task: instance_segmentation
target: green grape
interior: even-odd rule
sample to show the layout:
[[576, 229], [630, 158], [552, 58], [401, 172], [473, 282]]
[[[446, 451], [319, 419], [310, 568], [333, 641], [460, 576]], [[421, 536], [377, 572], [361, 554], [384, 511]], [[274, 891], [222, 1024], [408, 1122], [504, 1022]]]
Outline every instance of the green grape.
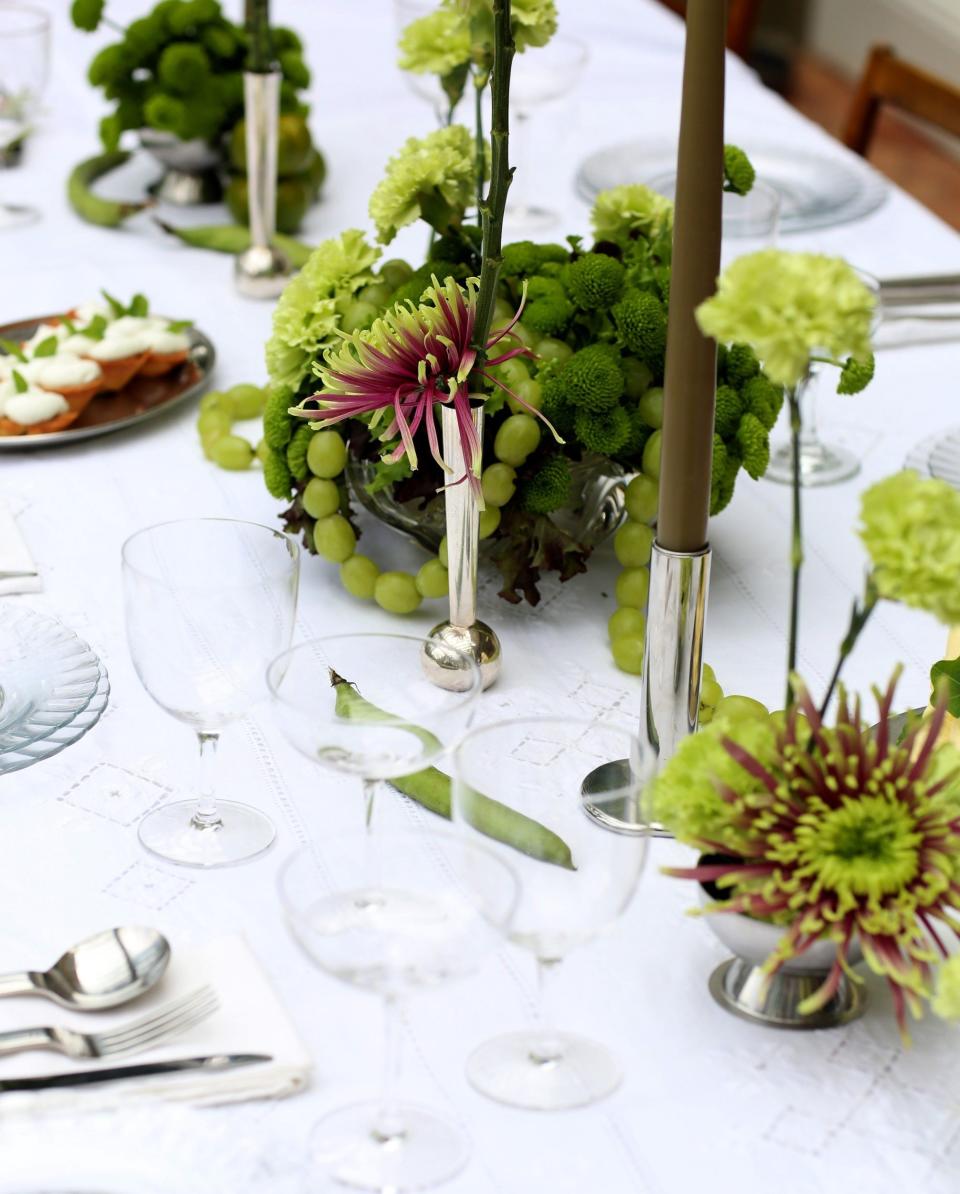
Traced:
[[315, 525], [313, 538], [316, 551], [324, 558], [333, 562], [341, 563], [349, 558], [354, 552], [356, 545], [356, 536], [349, 522], [341, 514], [333, 514], [318, 520]]
[[497, 298], [494, 304], [492, 324], [496, 329], [508, 324], [515, 314], [514, 309], [508, 301], [502, 298]]
[[425, 562], [418, 571], [415, 582], [419, 593], [425, 598], [441, 598], [447, 595], [449, 587], [449, 572], [440, 559], [435, 557]]
[[254, 457], [254, 452], [250, 443], [241, 437], [234, 435], [226, 434], [216, 439], [211, 448], [211, 459], [221, 468], [238, 471], [248, 469]]
[[514, 495], [516, 490], [516, 471], [509, 465], [499, 462], [490, 465], [484, 470], [481, 479], [483, 498], [488, 507], [492, 506], [501, 507], [507, 505]]
[[530, 374], [522, 358], [514, 357], [491, 369], [491, 374], [510, 389], [515, 391], [521, 386], [530, 380]]
[[265, 401], [265, 396], [262, 388], [251, 384], [239, 384], [230, 388], [225, 395], [228, 407], [234, 418], [239, 420], [254, 418], [262, 415]]
[[383, 307], [360, 298], [347, 301], [344, 305], [341, 316], [340, 329], [347, 334], [368, 328], [380, 313]]
[[267, 443], [265, 439], [261, 438], [255, 449], [255, 456], [263, 465], [272, 453], [272, 450]]
[[707, 664], [703, 664], [700, 697], [701, 706], [716, 707], [724, 697], [722, 688], [717, 681], [713, 669]]
[[611, 644], [611, 649], [615, 664], [623, 671], [633, 675], [642, 675], [643, 665], [644, 638], [623, 635], [614, 639]]
[[769, 717], [769, 711], [761, 702], [743, 695], [724, 696], [713, 708], [717, 717], [724, 717], [733, 721], [760, 719], [765, 719]]
[[646, 627], [646, 617], [641, 610], [630, 607], [623, 607], [616, 610], [610, 617], [608, 621], [608, 634], [611, 641], [624, 637], [643, 638]]
[[659, 479], [660, 471], [660, 464], [662, 431], [656, 430], [649, 438], [643, 450], [642, 461], [643, 472], [655, 479]]
[[391, 293], [409, 280], [413, 273], [413, 269], [404, 259], [389, 259], [382, 264], [379, 275], [382, 281], [391, 288]]
[[225, 410], [218, 408], [204, 410], [198, 417], [197, 424], [201, 439], [216, 439], [221, 436], [230, 434], [232, 427], [232, 420], [230, 416]]
[[645, 423], [656, 429], [662, 428], [663, 422], [663, 413], [664, 393], [662, 388], [656, 387], [647, 390], [639, 400], [637, 408]]
[[402, 571], [388, 571], [380, 574], [375, 583], [374, 597], [378, 605], [388, 612], [399, 614], [411, 613], [419, 607], [422, 599], [413, 575]]
[[373, 305], [379, 310], [384, 308], [391, 298], [395, 288], [390, 286], [386, 281], [367, 284], [358, 293], [359, 299]]
[[626, 356], [620, 359], [625, 379], [625, 394], [629, 399], [637, 400], [642, 397], [652, 382], [653, 375], [649, 365], [635, 357]]
[[210, 391], [201, 398], [199, 405], [199, 412], [202, 414], [209, 410], [218, 410], [230, 415], [230, 411], [227, 403], [225, 394], [220, 391]]
[[614, 538], [614, 548], [617, 559], [625, 568], [640, 568], [649, 564], [654, 536], [653, 530], [644, 523], [628, 521], [618, 529]]
[[511, 330], [511, 334], [517, 338], [524, 346], [532, 349], [538, 340], [539, 334], [526, 327], [521, 323], [517, 323]]
[[[536, 410], [540, 409], [543, 403], [542, 386], [537, 380], [530, 378], [516, 386], [514, 391], [528, 406]], [[523, 412], [525, 408], [515, 398], [508, 396], [508, 405], [515, 414]]]
[[448, 543], [447, 538], [445, 535], [438, 546], [438, 557], [444, 568], [449, 568], [448, 555]]
[[494, 445], [494, 455], [502, 462], [516, 468], [520, 466], [537, 447], [540, 441], [541, 433], [537, 420], [533, 416], [526, 414], [515, 414], [508, 417], [501, 425], [496, 434]]
[[715, 716], [715, 712], [713, 708], [701, 704], [698, 714], [698, 725], [701, 726], [711, 723]]
[[343, 439], [336, 431], [327, 430], [315, 433], [310, 443], [307, 453], [307, 466], [315, 476], [326, 479], [333, 479], [342, 473], [347, 461], [347, 449]]
[[638, 474], [628, 484], [625, 491], [625, 506], [628, 517], [638, 523], [651, 523], [656, 519], [658, 508], [658, 482], [643, 474]]
[[619, 606], [643, 610], [646, 606], [649, 592], [649, 571], [645, 568], [627, 568], [619, 576], [616, 583], [615, 594]]
[[564, 341], [550, 337], [546, 337], [537, 342], [534, 350], [539, 358], [543, 361], [554, 361], [561, 364], [573, 355], [573, 349]]
[[340, 495], [338, 487], [333, 480], [312, 477], [307, 483], [301, 495], [301, 504], [308, 515], [315, 519], [321, 519], [338, 512], [340, 505]]
[[499, 525], [501, 517], [501, 513], [499, 508], [495, 506], [491, 506], [480, 512], [479, 519], [479, 539], [482, 540], [491, 536], [496, 530]]
[[376, 582], [380, 574], [380, 570], [372, 560], [365, 556], [358, 554], [353, 554], [340, 565], [340, 576], [341, 582], [348, 593], [357, 598], [365, 600], [373, 599]]

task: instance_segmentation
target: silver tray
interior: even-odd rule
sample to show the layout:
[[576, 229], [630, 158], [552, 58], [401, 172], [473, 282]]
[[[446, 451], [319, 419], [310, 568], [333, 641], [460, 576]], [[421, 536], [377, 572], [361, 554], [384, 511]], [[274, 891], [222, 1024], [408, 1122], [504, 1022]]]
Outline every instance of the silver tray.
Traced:
[[[209, 338], [202, 331], [192, 328], [187, 331], [190, 347], [187, 361], [162, 377], [135, 377], [122, 391], [96, 397], [73, 425], [63, 430], [31, 435], [0, 436], [0, 450], [20, 451], [64, 445], [107, 434], [148, 421], [200, 395], [208, 384], [215, 362], [215, 349]], [[58, 316], [41, 316], [0, 326], [0, 337], [18, 342], [30, 338], [40, 324]]]

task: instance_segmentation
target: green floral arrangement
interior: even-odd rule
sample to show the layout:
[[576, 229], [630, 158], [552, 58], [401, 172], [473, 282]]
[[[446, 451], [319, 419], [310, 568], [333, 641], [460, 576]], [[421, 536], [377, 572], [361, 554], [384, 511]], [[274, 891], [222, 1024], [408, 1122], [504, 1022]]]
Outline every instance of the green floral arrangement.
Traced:
[[[912, 723], [892, 713], [897, 672], [883, 693], [875, 689], [878, 711], [874, 726], [839, 682], [844, 665], [880, 601], [896, 601], [934, 615], [948, 626], [960, 624], [960, 493], [945, 483], [906, 471], [874, 484], [862, 495], [859, 534], [869, 559], [863, 594], [855, 600], [833, 673], [819, 704], [793, 670], [803, 557], [799, 482], [795, 475], [788, 692], [786, 709], [771, 714], [758, 701], [725, 702], [698, 732], [684, 740], [653, 782], [652, 811], [677, 838], [714, 858], [670, 874], [713, 886], [721, 895], [705, 911], [722, 915], [742, 914], [783, 926], [784, 934], [764, 967], [769, 977], [821, 939], [836, 944], [836, 961], [821, 987], [799, 1009], [814, 1013], [834, 996], [844, 976], [862, 982], [851, 966], [857, 948], [870, 968], [887, 979], [903, 1036], [908, 1012], [918, 1017], [928, 1001], [941, 1016], [960, 1017], [960, 962], [953, 959], [948, 940], [960, 937], [960, 725], [956, 720], [955, 661], [935, 665], [931, 711]], [[788, 392], [795, 448], [802, 428], [795, 392], [815, 360], [828, 360], [840, 367], [839, 392], [855, 393], [873, 373], [870, 339], [873, 301], [854, 272], [838, 259], [770, 252], [739, 260], [720, 279], [717, 293], [698, 313], [705, 331], [744, 339]], [[836, 691], [840, 691], [832, 723], [827, 715]]]

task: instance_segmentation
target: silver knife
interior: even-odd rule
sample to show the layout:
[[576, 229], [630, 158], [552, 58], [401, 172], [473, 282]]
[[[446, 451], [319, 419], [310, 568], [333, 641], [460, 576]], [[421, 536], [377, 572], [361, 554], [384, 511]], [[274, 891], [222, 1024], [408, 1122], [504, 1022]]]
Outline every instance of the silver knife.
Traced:
[[271, 1055], [248, 1054], [221, 1055], [188, 1058], [163, 1062], [145, 1063], [94, 1070], [71, 1072], [35, 1077], [0, 1080], [0, 1093], [61, 1088], [190, 1071], [218, 1072], [238, 1067], [268, 1062], [274, 1060]]

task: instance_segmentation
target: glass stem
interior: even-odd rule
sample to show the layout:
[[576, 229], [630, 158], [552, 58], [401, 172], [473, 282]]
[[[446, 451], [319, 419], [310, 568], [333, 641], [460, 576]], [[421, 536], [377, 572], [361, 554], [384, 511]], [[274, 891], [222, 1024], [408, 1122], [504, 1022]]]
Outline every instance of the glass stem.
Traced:
[[553, 1065], [562, 1060], [564, 1052], [563, 1043], [554, 1026], [554, 1018], [551, 993], [553, 987], [552, 976], [559, 967], [561, 959], [537, 957], [537, 966], [538, 1008], [539, 1031], [530, 1050], [530, 1057], [534, 1064], [541, 1066]]
[[817, 409], [814, 376], [810, 375], [799, 383], [798, 390], [798, 400], [800, 405], [801, 419], [800, 442], [804, 459], [819, 454], [821, 450], [817, 420]]
[[399, 1108], [397, 1095], [402, 1067], [402, 1010], [400, 1001], [395, 995], [387, 994], [383, 1001], [384, 1012], [383, 1077], [380, 1105], [374, 1126], [373, 1133], [377, 1142], [384, 1145], [400, 1143], [405, 1134], [405, 1128]]
[[197, 830], [215, 830], [221, 828], [223, 823], [218, 808], [216, 797], [216, 754], [220, 734], [201, 731], [198, 736], [200, 758], [198, 796], [196, 809], [190, 823]]
[[364, 825], [368, 835], [372, 830], [375, 798], [378, 784], [376, 780], [364, 778], [362, 782], [364, 813]]

